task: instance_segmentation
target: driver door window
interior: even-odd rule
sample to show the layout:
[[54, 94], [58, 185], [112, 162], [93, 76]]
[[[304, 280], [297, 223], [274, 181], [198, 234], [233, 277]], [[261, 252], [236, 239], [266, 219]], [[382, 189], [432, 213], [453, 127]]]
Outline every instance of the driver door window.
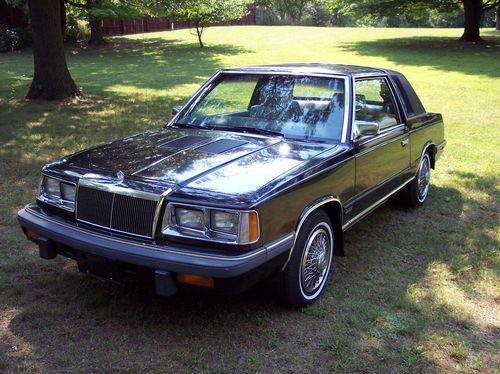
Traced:
[[356, 98], [356, 112], [355, 119], [359, 121], [375, 122], [379, 124], [381, 130], [382, 129], [398, 124], [395, 104], [391, 94], [390, 89], [385, 79], [379, 78], [375, 79], [360, 80], [355, 82]]

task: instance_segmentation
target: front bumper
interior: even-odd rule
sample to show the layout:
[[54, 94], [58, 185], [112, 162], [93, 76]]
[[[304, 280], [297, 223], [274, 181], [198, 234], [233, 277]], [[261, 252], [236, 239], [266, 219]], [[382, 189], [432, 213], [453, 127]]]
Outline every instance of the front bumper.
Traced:
[[294, 236], [293, 232], [267, 245], [245, 253], [225, 255], [212, 253], [206, 248], [200, 249], [193, 247], [182, 246], [172, 243], [161, 245], [153, 241], [131, 239], [108, 233], [103, 233], [81, 226], [77, 223], [47, 214], [35, 204], [30, 204], [18, 212], [18, 221], [22, 227], [39, 233], [42, 240], [38, 243], [42, 247], [53, 241], [80, 251], [112, 260], [123, 262], [153, 269], [157, 271], [179, 272], [216, 278], [233, 278], [249, 272], [265, 264], [274, 258], [290, 250], [293, 244]]

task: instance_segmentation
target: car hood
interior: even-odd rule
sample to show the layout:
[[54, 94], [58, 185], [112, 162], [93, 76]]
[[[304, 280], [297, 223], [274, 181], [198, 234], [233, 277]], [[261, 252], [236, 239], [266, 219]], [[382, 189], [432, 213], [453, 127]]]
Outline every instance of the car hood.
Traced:
[[271, 181], [295, 168], [302, 166], [320, 154], [335, 148], [334, 144], [298, 142], [285, 140], [279, 137], [270, 137], [224, 131], [190, 129], [170, 127], [157, 131], [151, 131], [128, 137], [89, 149], [70, 156], [52, 166], [66, 173], [71, 170], [74, 175], [76, 169], [81, 177], [100, 175], [113, 178], [120, 174], [126, 179], [141, 180], [155, 182], [162, 186], [210, 191], [216, 193], [238, 195], [257, 191]]

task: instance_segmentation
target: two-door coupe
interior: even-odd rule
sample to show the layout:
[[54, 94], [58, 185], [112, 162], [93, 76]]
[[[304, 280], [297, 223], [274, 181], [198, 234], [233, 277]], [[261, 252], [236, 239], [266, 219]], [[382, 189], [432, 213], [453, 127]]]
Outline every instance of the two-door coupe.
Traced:
[[395, 71], [367, 67], [313, 63], [249, 67], [221, 70], [213, 75], [182, 108], [174, 108], [174, 116], [163, 128], [131, 136], [91, 148], [52, 162], [43, 167], [40, 191], [36, 201], [18, 212], [18, 219], [27, 237], [38, 244], [41, 257], [47, 259], [62, 255], [76, 260], [80, 270], [119, 280], [138, 274], [152, 281], [159, 295], [171, 295], [184, 285], [210, 288], [224, 292], [241, 291], [261, 280], [270, 279], [277, 288], [279, 300], [292, 307], [299, 307], [314, 301], [324, 289], [334, 255], [343, 255], [343, 232], [396, 193], [411, 206], [421, 206], [429, 194], [430, 172], [446, 145], [441, 114], [428, 113], [405, 77]]

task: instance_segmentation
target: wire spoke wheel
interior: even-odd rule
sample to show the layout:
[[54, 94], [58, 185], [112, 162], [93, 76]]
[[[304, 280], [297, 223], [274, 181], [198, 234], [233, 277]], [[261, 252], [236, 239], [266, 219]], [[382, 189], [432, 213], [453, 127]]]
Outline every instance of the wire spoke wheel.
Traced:
[[320, 223], [312, 232], [307, 242], [303, 252], [299, 275], [300, 279], [300, 283], [304, 296], [314, 298], [322, 289], [326, 280], [331, 262], [331, 258], [333, 250], [332, 235], [330, 227], [324, 223]]
[[430, 180], [430, 163], [429, 156], [425, 155], [421, 163], [417, 179], [417, 185], [418, 201], [423, 202], [426, 198], [429, 190]]

